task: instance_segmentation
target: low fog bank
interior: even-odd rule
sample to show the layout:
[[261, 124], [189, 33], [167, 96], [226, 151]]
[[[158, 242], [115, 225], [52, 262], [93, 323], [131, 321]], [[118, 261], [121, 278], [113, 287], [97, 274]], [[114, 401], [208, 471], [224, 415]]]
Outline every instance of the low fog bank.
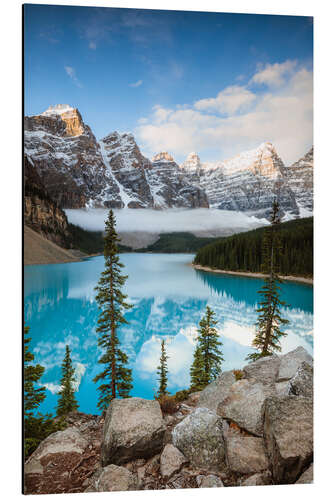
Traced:
[[[114, 209], [117, 222], [117, 230], [120, 234], [124, 233], [128, 238], [129, 233], [145, 233], [145, 238], [152, 240], [155, 239], [152, 235], [157, 235], [161, 233], [176, 232], [189, 232], [199, 236], [224, 236], [253, 229], [268, 224], [267, 220], [263, 219], [258, 219], [240, 212], [212, 209], [170, 209], [162, 210], [140, 209]], [[103, 231], [108, 213], [108, 209], [65, 209], [69, 222], [91, 231]]]

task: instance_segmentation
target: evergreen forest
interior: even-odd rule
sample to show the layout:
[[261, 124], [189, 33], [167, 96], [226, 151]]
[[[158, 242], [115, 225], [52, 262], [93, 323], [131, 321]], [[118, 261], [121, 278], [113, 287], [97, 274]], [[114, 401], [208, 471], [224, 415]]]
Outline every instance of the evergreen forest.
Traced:
[[[200, 249], [195, 256], [194, 263], [200, 265], [222, 270], [256, 272], [262, 272], [263, 260], [263, 240], [265, 232], [265, 227], [257, 229], [223, 238]], [[277, 261], [277, 272], [282, 275], [288, 275], [308, 277], [313, 277], [313, 217], [310, 217], [281, 223], [278, 230], [279, 233], [280, 249]]]

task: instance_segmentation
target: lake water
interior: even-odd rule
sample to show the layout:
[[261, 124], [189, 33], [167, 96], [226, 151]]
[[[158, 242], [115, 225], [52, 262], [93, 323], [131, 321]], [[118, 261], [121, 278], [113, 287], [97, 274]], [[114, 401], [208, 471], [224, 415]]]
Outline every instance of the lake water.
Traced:
[[[194, 270], [190, 265], [194, 255], [184, 254], [140, 254], [130, 253], [121, 255], [121, 260], [125, 265], [124, 272], [129, 276], [124, 289], [134, 307], [125, 315], [130, 324], [122, 327], [119, 333], [123, 349], [127, 352], [133, 372], [134, 386], [131, 395], [152, 398], [157, 386], [156, 371], [160, 354], [160, 341], [163, 337], [167, 342], [169, 377], [168, 390], [172, 393], [189, 386], [189, 369], [192, 359], [197, 326], [208, 304], [215, 311], [222, 342], [224, 361], [222, 370], [244, 367], [246, 355], [250, 352], [257, 312], [258, 291], [264, 283], [259, 279], [223, 275]], [[102, 367], [97, 362], [101, 352], [97, 346], [96, 325], [99, 311], [95, 299], [94, 288], [104, 267], [104, 258], [100, 256], [77, 263], [25, 266], [25, 322], [30, 327], [31, 345], [36, 361], [46, 367], [42, 382], [47, 388], [47, 396], [40, 408], [41, 412], [53, 411], [57, 401], [57, 392], [61, 373], [60, 368], [65, 352], [65, 345], [69, 344], [76, 369], [78, 385], [77, 398], [82, 412], [97, 413], [97, 386], [91, 381]], [[287, 352], [302, 344], [312, 355], [313, 343], [313, 288], [307, 285], [287, 282], [282, 285], [282, 298], [290, 305], [283, 310], [284, 316], [290, 321], [285, 330], [289, 335], [282, 340], [282, 352]]]

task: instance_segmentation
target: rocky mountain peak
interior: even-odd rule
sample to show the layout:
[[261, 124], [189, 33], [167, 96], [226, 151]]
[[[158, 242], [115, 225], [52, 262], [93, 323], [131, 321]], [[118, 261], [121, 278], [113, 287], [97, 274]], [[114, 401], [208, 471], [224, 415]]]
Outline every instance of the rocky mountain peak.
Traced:
[[50, 105], [47, 109], [47, 110], [40, 114], [43, 116], [53, 116], [62, 115], [63, 113], [74, 112], [75, 110], [76, 109], [67, 104], [58, 104], [54, 105]]
[[197, 153], [193, 152], [191, 152], [187, 157], [183, 164], [182, 163], [181, 167], [187, 170], [196, 170], [202, 167], [202, 165], [200, 159], [200, 158]]
[[277, 178], [285, 167], [281, 159], [278, 155], [272, 143], [268, 142], [264, 142], [256, 148], [242, 153], [230, 159], [226, 160], [222, 163], [223, 169], [226, 175], [232, 175], [241, 172], [247, 171], [253, 173], [251, 174], [260, 175], [270, 178]]
[[25, 128], [29, 130], [44, 130], [50, 133], [55, 133], [60, 136], [74, 137], [82, 135], [87, 131], [89, 127], [85, 126], [82, 117], [77, 108], [73, 108], [67, 104], [59, 104], [50, 106], [45, 112], [38, 115], [26, 117], [26, 121]]
[[106, 144], [111, 145], [111, 144], [115, 147], [117, 146], [123, 148], [131, 148], [131, 149], [135, 146], [137, 146], [134, 138], [133, 134], [129, 133], [120, 133], [116, 131], [114, 131], [106, 136], [100, 141]]
[[152, 158], [152, 162], [164, 162], [162, 161], [169, 162], [174, 162], [174, 160], [172, 156], [167, 152], [161, 152], [157, 154]]

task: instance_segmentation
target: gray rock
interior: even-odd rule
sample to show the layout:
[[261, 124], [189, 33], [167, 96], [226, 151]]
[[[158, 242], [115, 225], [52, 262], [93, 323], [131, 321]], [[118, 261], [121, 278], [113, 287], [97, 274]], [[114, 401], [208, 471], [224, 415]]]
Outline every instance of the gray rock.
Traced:
[[124, 467], [120, 467], [112, 464], [98, 470], [94, 475], [91, 481], [89, 488], [87, 488], [86, 492], [99, 492], [122, 491], [126, 491], [137, 490], [139, 487], [138, 479], [137, 476]]
[[269, 384], [274, 383], [278, 375], [280, 364], [281, 362], [280, 357], [275, 354], [270, 355], [272, 356], [267, 356], [247, 365], [243, 369], [245, 374], [245, 378], [249, 379], [253, 379], [257, 382], [265, 384]]
[[253, 475], [242, 481], [241, 481], [240, 485], [243, 486], [250, 486], [267, 485], [271, 485], [272, 483], [272, 479], [270, 471], [266, 470], [266, 471], [259, 473], [257, 473]]
[[242, 379], [233, 384], [230, 389], [229, 394], [218, 406], [216, 413], [229, 421], [236, 423], [240, 427], [257, 436], [263, 436], [263, 419], [262, 410], [263, 404], [266, 398], [275, 394], [275, 387], [262, 384], [263, 383], [252, 383], [250, 380]]
[[130, 398], [126, 399], [116, 399], [112, 401], [107, 410], [105, 419], [101, 452], [102, 464], [104, 466], [111, 463], [120, 464], [128, 462], [137, 458], [148, 458], [160, 452], [162, 448], [164, 434], [166, 427], [162, 415], [159, 403], [156, 401], [152, 401], [139, 398]]
[[278, 396], [284, 396], [289, 394], [290, 387], [290, 383], [288, 379], [287, 381], [278, 382], [275, 384], [276, 394]]
[[270, 466], [275, 484], [287, 484], [294, 483], [307, 466], [313, 459], [313, 405], [311, 399], [300, 396], [286, 396], [282, 397], [273, 397], [266, 399], [264, 407], [264, 437]]
[[299, 347], [292, 351], [282, 356], [281, 357], [281, 362], [279, 370], [277, 382], [286, 381], [284, 380], [289, 380], [294, 377], [298, 369], [303, 361], [305, 361], [311, 365], [313, 363], [313, 359], [303, 347], [299, 345]]
[[296, 484], [308, 484], [313, 483], [313, 464], [311, 464], [309, 468], [305, 470], [305, 471], [296, 482]]
[[67, 455], [76, 454], [83, 454], [89, 443], [82, 435], [76, 427], [69, 427], [63, 431], [59, 431], [52, 434], [42, 441], [36, 450], [32, 454], [27, 461], [24, 468], [26, 474], [43, 474], [44, 469], [43, 464], [47, 462], [47, 456], [54, 454], [69, 454]]
[[198, 408], [175, 427], [172, 434], [172, 440], [174, 445], [186, 456], [193, 466], [200, 467], [207, 470], [220, 470], [224, 462], [225, 454], [225, 446], [222, 432], [223, 420], [213, 412], [205, 408]]
[[196, 480], [199, 488], [209, 488], [224, 487], [224, 485], [222, 481], [219, 477], [212, 474], [208, 475], [209, 476], [201, 475], [197, 476]]
[[227, 463], [231, 471], [240, 474], [253, 474], [268, 469], [268, 460], [265, 451], [263, 440], [262, 438], [252, 437], [245, 437], [237, 435], [232, 436], [228, 436], [226, 443], [227, 457]]
[[161, 455], [160, 460], [160, 471], [161, 475], [165, 478], [170, 478], [174, 473], [179, 471], [181, 468], [187, 461], [186, 457], [174, 446], [171, 444], [167, 444], [164, 449]]
[[229, 393], [230, 388], [236, 381], [233, 371], [227, 371], [222, 373], [210, 384], [201, 392], [198, 400], [197, 407], [204, 407], [216, 412], [219, 403], [225, 399]]
[[312, 398], [313, 396], [313, 365], [306, 362], [302, 362], [295, 375], [289, 382], [289, 394], [293, 394], [298, 396], [302, 396]]

